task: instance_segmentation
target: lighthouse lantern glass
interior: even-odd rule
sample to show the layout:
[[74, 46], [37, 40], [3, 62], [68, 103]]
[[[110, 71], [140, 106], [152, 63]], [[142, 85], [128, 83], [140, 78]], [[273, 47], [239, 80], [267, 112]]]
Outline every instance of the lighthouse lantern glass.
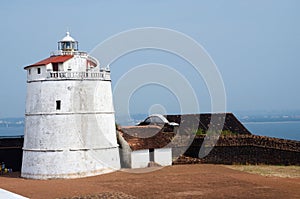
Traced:
[[77, 51], [78, 49], [78, 42], [75, 42], [68, 41], [64, 42], [59, 42], [59, 46], [58, 50], [67, 51], [73, 50]]

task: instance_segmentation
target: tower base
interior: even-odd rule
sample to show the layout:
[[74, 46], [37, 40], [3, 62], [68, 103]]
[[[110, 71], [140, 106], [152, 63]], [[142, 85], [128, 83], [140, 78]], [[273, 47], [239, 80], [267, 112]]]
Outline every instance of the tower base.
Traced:
[[85, 177], [98, 175], [115, 171], [120, 169], [119, 151], [117, 146], [112, 148], [100, 149], [81, 149], [57, 150], [47, 151], [24, 149], [23, 154], [23, 160], [21, 173], [21, 177], [25, 178], [36, 179], [68, 179]]

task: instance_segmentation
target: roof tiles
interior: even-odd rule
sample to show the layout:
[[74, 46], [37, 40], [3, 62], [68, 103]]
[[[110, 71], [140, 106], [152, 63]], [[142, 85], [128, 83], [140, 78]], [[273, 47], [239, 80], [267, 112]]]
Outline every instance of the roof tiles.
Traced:
[[40, 61], [36, 63], [25, 67], [25, 68], [29, 67], [36, 66], [46, 65], [50, 63], [62, 63], [72, 58], [74, 56], [72, 55], [60, 55], [58, 56], [52, 56], [43, 60]]
[[167, 147], [167, 145], [171, 143], [173, 136], [174, 138], [174, 133], [170, 132], [162, 132], [162, 129], [156, 126], [150, 125], [148, 126], [140, 126], [122, 127], [119, 131], [120, 135], [124, 138], [129, 145], [130, 147], [133, 151], [138, 150], [156, 148], [162, 148]]

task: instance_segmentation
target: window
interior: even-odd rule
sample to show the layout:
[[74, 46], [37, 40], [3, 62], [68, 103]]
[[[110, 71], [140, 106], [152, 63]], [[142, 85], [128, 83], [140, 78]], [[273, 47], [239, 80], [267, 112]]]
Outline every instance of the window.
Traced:
[[37, 74], [41, 74], [41, 68], [37, 68]]
[[31, 69], [29, 69], [28, 72], [29, 75], [31, 75]]
[[56, 103], [56, 110], [60, 110], [61, 108], [61, 100], [57, 100]]

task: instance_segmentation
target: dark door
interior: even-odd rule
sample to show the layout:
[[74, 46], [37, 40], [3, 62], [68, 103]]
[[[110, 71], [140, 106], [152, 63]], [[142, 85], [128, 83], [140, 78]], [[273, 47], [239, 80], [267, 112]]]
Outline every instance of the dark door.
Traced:
[[150, 161], [154, 162], [154, 149], [149, 149], [150, 159]]
[[58, 71], [58, 63], [52, 63], [53, 71]]

